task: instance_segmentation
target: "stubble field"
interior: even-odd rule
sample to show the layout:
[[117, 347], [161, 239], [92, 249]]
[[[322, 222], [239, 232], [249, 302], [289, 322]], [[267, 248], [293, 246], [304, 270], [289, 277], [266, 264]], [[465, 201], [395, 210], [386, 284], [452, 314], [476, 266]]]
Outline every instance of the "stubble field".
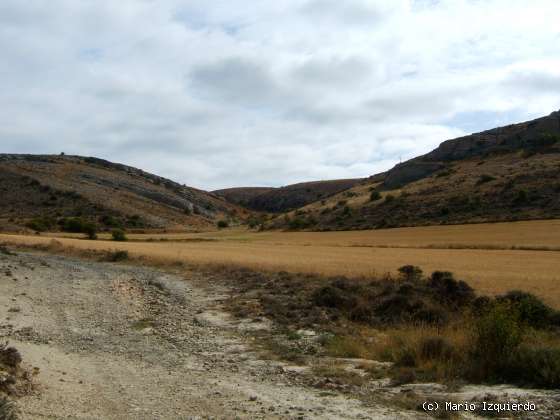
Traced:
[[240, 228], [213, 232], [193, 233], [130, 234], [128, 242], [113, 242], [103, 235], [95, 242], [68, 235], [57, 234], [28, 236], [20, 235], [0, 235], [0, 241], [27, 245], [46, 244], [55, 239], [64, 245], [80, 249], [103, 250], [127, 250], [131, 256], [149, 258], [161, 261], [244, 266], [262, 270], [318, 273], [328, 275], [368, 276], [395, 273], [398, 267], [407, 264], [417, 265], [427, 272], [438, 270], [453, 271], [456, 276], [469, 282], [479, 293], [494, 294], [516, 289], [532, 292], [554, 307], [560, 308], [560, 220], [425, 227], [343, 232], [251, 232]]

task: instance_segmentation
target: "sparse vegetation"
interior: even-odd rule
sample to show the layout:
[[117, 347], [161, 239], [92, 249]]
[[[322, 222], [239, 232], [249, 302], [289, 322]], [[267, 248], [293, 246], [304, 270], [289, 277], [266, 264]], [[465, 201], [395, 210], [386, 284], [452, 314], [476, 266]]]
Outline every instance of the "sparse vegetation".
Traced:
[[387, 194], [385, 197], [385, 202], [388, 203], [393, 202], [395, 200], [395, 196], [391, 194]]
[[114, 229], [111, 234], [112, 234], [112, 237], [113, 241], [121, 241], [119, 242], [127, 241], [127, 237], [125, 231], [121, 229]]
[[479, 185], [487, 183], [495, 180], [496, 178], [493, 176], [486, 174], [484, 174], [480, 176], [476, 183], [476, 185]]
[[269, 274], [234, 272], [233, 277], [243, 279], [238, 290], [241, 295], [232, 302], [234, 313], [243, 307], [244, 316], [249, 316], [243, 304], [243, 295], [259, 297], [265, 315], [292, 329], [314, 327], [325, 333], [320, 342], [325, 353], [331, 357], [370, 359], [392, 362], [392, 366], [384, 373], [392, 376], [394, 384], [418, 381], [447, 381], [465, 380], [490, 383], [509, 382], [521, 385], [554, 388], [560, 387], [560, 335], [556, 326], [558, 313], [533, 296], [518, 292], [510, 292], [495, 298], [477, 297], [469, 285], [445, 271], [434, 272], [428, 277], [422, 277], [420, 268], [409, 265], [401, 268], [401, 278], [368, 279], [324, 278], [285, 273]]
[[229, 227], [229, 223], [225, 220], [220, 220], [217, 222], [217, 226], [219, 229], [223, 229]]
[[106, 255], [105, 260], [111, 262], [116, 262], [125, 261], [129, 259], [129, 254], [127, 251], [121, 250], [115, 250], [117, 251], [108, 252]]
[[372, 191], [370, 195], [370, 201], [376, 201], [381, 199], [381, 194], [377, 191]]
[[14, 402], [7, 397], [0, 394], [0, 420], [17, 420], [20, 418], [18, 409]]

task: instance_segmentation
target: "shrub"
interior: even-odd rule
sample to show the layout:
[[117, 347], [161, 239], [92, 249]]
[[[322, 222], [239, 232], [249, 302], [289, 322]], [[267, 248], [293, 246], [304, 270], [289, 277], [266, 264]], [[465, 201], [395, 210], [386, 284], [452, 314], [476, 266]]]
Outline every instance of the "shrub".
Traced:
[[554, 319], [555, 311], [544, 303], [537, 297], [529, 293], [517, 290], [515, 291], [511, 291], [504, 295], [497, 298], [497, 302], [507, 303], [517, 311], [519, 315], [519, 320], [534, 328], [546, 328], [550, 326], [554, 323]]
[[115, 241], [126, 241], [127, 239], [125, 232], [121, 229], [116, 229], [112, 231], [112, 239]]
[[92, 223], [86, 223], [83, 227], [83, 231], [87, 236], [88, 239], [92, 240], [96, 240], [97, 238], [97, 227]]
[[385, 197], [385, 202], [388, 203], [393, 202], [395, 200], [395, 196], [390, 194], [387, 194]]
[[456, 280], [451, 272], [441, 271], [432, 272], [432, 274], [427, 285], [434, 291], [436, 295], [442, 302], [459, 306], [462, 306], [472, 301], [475, 297], [473, 289], [465, 282], [461, 280]]
[[474, 346], [472, 352], [472, 362], [471, 371], [473, 375], [479, 379], [486, 380], [502, 380], [507, 379], [508, 362], [512, 354], [514, 354], [521, 343], [523, 336], [523, 332], [519, 320], [519, 316], [516, 310], [509, 305], [503, 304], [496, 304], [489, 312], [485, 314], [476, 321], [474, 329]]
[[309, 226], [309, 223], [304, 219], [300, 217], [293, 218], [295, 219], [290, 220], [288, 224], [289, 228], [294, 230], [303, 229]]
[[482, 175], [481, 175], [476, 183], [476, 185], [480, 185], [491, 181], [495, 180], [496, 178], [490, 175], [484, 174]]
[[20, 418], [19, 413], [16, 406], [14, 402], [7, 398], [6, 396], [0, 395], [0, 420], [17, 420]]
[[117, 262], [121, 261], [128, 260], [129, 256], [128, 252], [124, 250], [119, 250], [117, 251], [109, 252], [107, 256], [106, 260], [112, 262]]
[[377, 191], [372, 191], [370, 195], [370, 201], [376, 201], [381, 199], [381, 194]]
[[518, 204], [517, 205], [525, 203], [528, 201], [528, 196], [527, 191], [523, 190], [519, 190], [518, 189], [517, 194], [514, 199], [514, 204]]
[[192, 213], [192, 211], [190, 207], [185, 207], [184, 210], [184, 214], [187, 215], [191, 215]]
[[341, 289], [334, 287], [330, 286], [326, 286], [316, 290], [312, 297], [313, 301], [316, 305], [321, 306], [332, 308], [341, 308], [347, 305], [348, 301], [348, 297], [343, 293]]
[[249, 228], [253, 229], [257, 227], [259, 225], [259, 221], [258, 220], [254, 218], [250, 218], [247, 223], [248, 223]]
[[122, 228], [122, 224], [121, 221], [110, 215], [104, 215], [101, 219], [101, 221], [105, 226], [118, 228]]
[[127, 216], [126, 223], [126, 225], [130, 227], [137, 228], [145, 226], [145, 224], [140, 215], [130, 215], [132, 216]]
[[77, 233], [84, 233], [85, 231], [86, 222], [80, 218], [74, 217], [76, 218], [65, 218], [60, 221], [62, 230], [66, 232]]
[[230, 225], [229, 224], [228, 222], [224, 220], [221, 220], [217, 222], [217, 226], [219, 229], [226, 228]]
[[15, 368], [19, 366], [22, 361], [22, 356], [16, 348], [8, 346], [8, 342], [0, 345], [0, 364], [11, 368]]
[[546, 347], [534, 348], [526, 346], [522, 346], [513, 354], [509, 368], [506, 372], [507, 379], [520, 384], [537, 387], [556, 389], [560, 388], [560, 349]]
[[440, 336], [434, 336], [430, 337], [426, 337], [421, 340], [419, 347], [420, 357], [425, 360], [445, 360], [450, 359], [453, 355], [453, 348], [446, 339]]
[[413, 282], [421, 279], [423, 271], [418, 267], [416, 266], [410, 265], [401, 266], [398, 270], [402, 277], [407, 281], [411, 281]]
[[41, 218], [35, 218], [30, 221], [26, 224], [27, 227], [37, 232], [43, 232], [48, 230], [53, 227], [51, 223], [50, 223], [49, 219], [40, 217]]

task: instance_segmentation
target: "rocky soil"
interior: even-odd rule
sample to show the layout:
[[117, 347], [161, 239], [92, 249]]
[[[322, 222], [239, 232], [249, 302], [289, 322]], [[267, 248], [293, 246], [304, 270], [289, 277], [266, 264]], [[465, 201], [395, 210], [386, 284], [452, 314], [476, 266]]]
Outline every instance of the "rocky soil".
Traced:
[[147, 268], [77, 260], [63, 257], [19, 252], [15, 255], [0, 254], [0, 338], [19, 350], [28, 369], [38, 372], [34, 392], [17, 400], [25, 419], [128, 419], [235, 418], [356, 418], [418, 418], [422, 415], [414, 411], [399, 410], [374, 402], [364, 403], [347, 395], [299, 385], [298, 372], [282, 363], [263, 359], [254, 351], [246, 323], [232, 320], [218, 307], [225, 291], [217, 285], [199, 286], [204, 280], [195, 273], [186, 277]]
[[[303, 363], [276, 361], [262, 351], [264, 342], [286, 345], [280, 332], [265, 318], [233, 318], [223, 309], [233, 290], [226, 283], [202, 271], [164, 271], [138, 266], [80, 260], [66, 257], [24, 252], [10, 253], [0, 248], [0, 342], [8, 341], [22, 354], [24, 370], [33, 373], [31, 392], [18, 398], [17, 403], [24, 419], [193, 419], [197, 418], [326, 419], [412, 419], [429, 417], [419, 407], [423, 401], [442, 402], [446, 401], [533, 402], [538, 412], [520, 413], [523, 418], [553, 419], [560, 408], [560, 393], [553, 391], [523, 390], [506, 386], [457, 386], [453, 389], [437, 384], [394, 384], [383, 378], [354, 387], [317, 374], [312, 363], [341, 366], [357, 376], [364, 365], [378, 362], [353, 359], [319, 360]], [[317, 334], [301, 330], [297, 346], [316, 346]], [[463, 410], [452, 418], [475, 418], [477, 413]], [[435, 416], [450, 415], [438, 411]]]

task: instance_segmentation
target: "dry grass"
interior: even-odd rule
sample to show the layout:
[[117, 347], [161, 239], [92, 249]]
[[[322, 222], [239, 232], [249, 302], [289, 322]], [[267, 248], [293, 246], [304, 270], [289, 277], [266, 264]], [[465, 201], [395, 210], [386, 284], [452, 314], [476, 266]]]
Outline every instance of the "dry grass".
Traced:
[[[260, 270], [316, 273], [330, 275], [367, 276], [394, 273], [398, 267], [407, 264], [420, 266], [426, 273], [443, 269], [451, 271], [471, 284], [481, 294], [496, 294], [515, 289], [528, 291], [542, 298], [550, 305], [560, 309], [560, 253], [552, 250], [560, 248], [560, 220], [490, 224], [423, 227], [368, 231], [338, 232], [272, 232], [256, 233], [243, 230], [189, 234], [130, 235], [131, 242], [119, 243], [104, 240], [92, 241], [70, 238], [56, 239], [64, 246], [96, 251], [127, 250], [131, 257], [142, 257], [164, 262], [182, 262], [200, 264], [216, 264], [242, 266]], [[49, 236], [0, 235], [0, 240], [23, 245], [48, 244], [53, 238]], [[510, 249], [514, 247], [539, 250]]]

